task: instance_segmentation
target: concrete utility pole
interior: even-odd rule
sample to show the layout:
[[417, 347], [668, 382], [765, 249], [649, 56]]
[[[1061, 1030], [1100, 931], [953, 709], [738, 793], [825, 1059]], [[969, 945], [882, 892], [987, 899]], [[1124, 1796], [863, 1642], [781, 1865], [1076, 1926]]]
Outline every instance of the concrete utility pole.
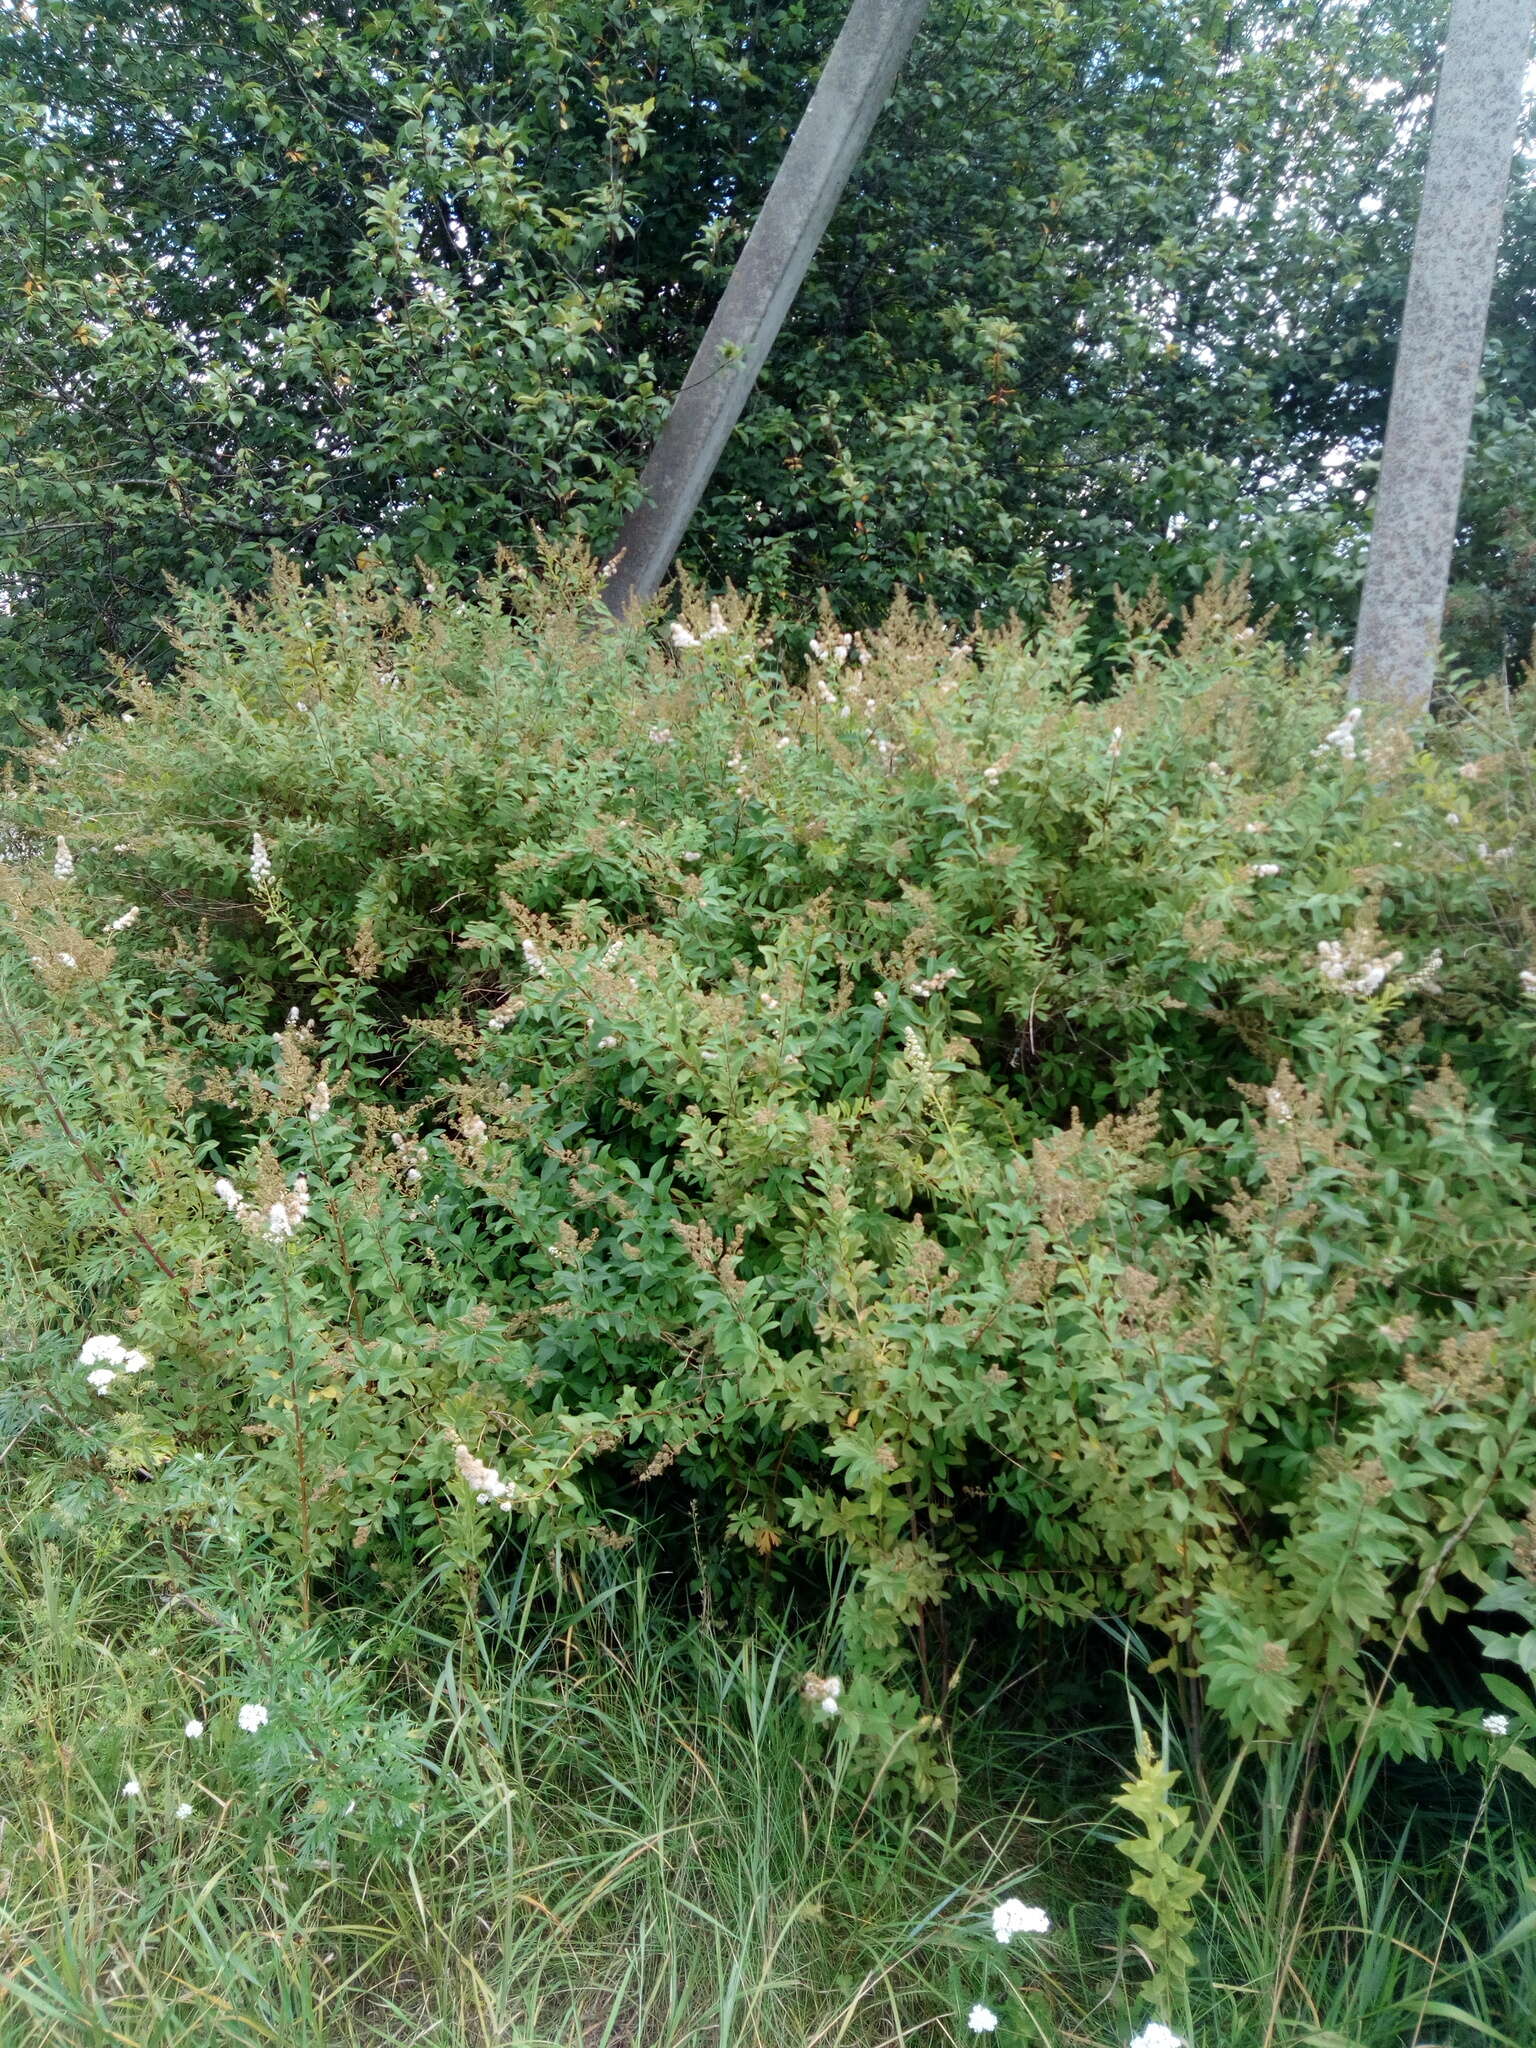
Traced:
[[1452, 0], [1399, 344], [1350, 682], [1351, 697], [1390, 704], [1409, 716], [1423, 710], [1430, 699], [1523, 81], [1536, 0]]
[[839, 198], [927, 10], [929, 0], [855, 0], [640, 480], [641, 503], [628, 517], [612, 552], [619, 564], [603, 588], [606, 606], [618, 619], [658, 590], [795, 296]]

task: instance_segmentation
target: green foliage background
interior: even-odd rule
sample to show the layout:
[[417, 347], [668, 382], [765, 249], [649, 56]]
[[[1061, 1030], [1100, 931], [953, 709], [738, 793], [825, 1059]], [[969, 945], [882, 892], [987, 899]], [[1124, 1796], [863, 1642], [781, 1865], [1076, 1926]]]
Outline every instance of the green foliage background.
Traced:
[[[258, 588], [276, 547], [328, 574], [367, 550], [406, 576], [481, 569], [501, 543], [529, 556], [534, 523], [606, 543], [841, 16], [840, 0], [746, 7], [417, 0], [368, 8], [179, 0], [146, 23], [126, 0], [7, 1], [0, 73], [0, 652], [5, 683], [47, 703], [98, 680], [104, 652], [163, 669], [167, 574], [199, 587]], [[1095, 602], [1153, 580], [1181, 602], [1219, 560], [1252, 562], [1256, 597], [1296, 629], [1346, 618], [1403, 277], [1442, 9], [1428, 0], [1143, 0], [1131, 9], [1101, 0], [938, 1], [690, 537], [688, 563], [796, 605], [825, 583], [851, 620], [879, 618], [900, 583], [957, 616], [1038, 607], [1064, 574]], [[1468, 523], [1458, 650], [1493, 666], [1529, 632], [1529, 381], [1523, 316], [1535, 243], [1522, 169]]]

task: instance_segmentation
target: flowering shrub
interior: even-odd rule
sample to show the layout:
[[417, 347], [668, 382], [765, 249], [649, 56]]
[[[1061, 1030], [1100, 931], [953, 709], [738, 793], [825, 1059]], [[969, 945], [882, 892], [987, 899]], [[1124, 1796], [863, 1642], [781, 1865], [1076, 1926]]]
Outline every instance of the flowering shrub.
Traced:
[[1242, 1734], [1276, 1732], [1318, 1697], [1397, 1750], [1435, 1742], [1435, 1714], [1379, 1678], [1419, 1630], [1499, 1578], [1536, 1488], [1531, 1402], [1533, 855], [1526, 738], [1502, 705], [1473, 705], [1428, 749], [1341, 710], [1329, 662], [1288, 663], [1221, 593], [1197, 608], [1173, 653], [1140, 621], [1114, 702], [1091, 701], [1075, 621], [966, 646], [904, 610], [866, 644], [824, 622], [805, 678], [776, 674], [740, 607], [689, 606], [671, 645], [583, 626], [580, 580], [555, 563], [546, 582], [492, 580], [477, 604], [420, 612], [363, 578], [320, 596], [282, 580], [264, 607], [189, 615], [178, 688], [123, 683], [124, 711], [45, 740], [14, 798], [4, 993], [5, 1237], [25, 1247], [15, 1392], [57, 1518], [118, 1513], [264, 1545], [308, 1587], [355, 1556], [389, 1585], [434, 1569], [475, 1576], [514, 1538], [622, 1543], [637, 1519], [689, 1505], [743, 1573], [846, 1560], [851, 1675], [827, 1719], [849, 1741], [914, 1715], [891, 1671], [925, 1610], [956, 1596], [1050, 1623], [1112, 1608], [1136, 1619]]

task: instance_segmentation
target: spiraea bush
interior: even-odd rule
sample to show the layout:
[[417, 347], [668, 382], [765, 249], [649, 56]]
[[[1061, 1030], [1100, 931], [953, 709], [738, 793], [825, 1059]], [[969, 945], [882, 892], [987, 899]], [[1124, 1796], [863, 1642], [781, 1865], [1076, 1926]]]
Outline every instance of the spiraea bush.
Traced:
[[1536, 938], [1528, 714], [1494, 699], [1462, 703], [1430, 741], [1346, 713], [1330, 659], [1291, 660], [1213, 592], [1172, 642], [1141, 618], [1112, 697], [1090, 688], [1075, 618], [967, 644], [905, 609], [866, 644], [823, 622], [804, 673], [784, 673], [745, 610], [690, 602], [670, 636], [596, 633], [577, 573], [490, 580], [477, 602], [413, 608], [365, 576], [320, 594], [283, 579], [260, 607], [187, 613], [175, 688], [122, 684], [122, 709], [43, 740], [14, 779], [4, 987], [4, 1231], [11, 1275], [9, 1434], [23, 1433], [44, 1524], [150, 1523], [172, 1550], [226, 1542], [258, 1548], [308, 1600], [337, 1583], [474, 1585], [520, 1545], [621, 1545], [642, 1522], [697, 1532], [686, 1554], [750, 1588], [841, 1571], [851, 1667], [837, 1724], [847, 1740], [921, 1728], [901, 1660], [943, 1602], [1052, 1625], [1109, 1609], [1132, 1619], [1244, 1738], [1267, 1737], [1319, 1703], [1393, 1753], [1459, 1742], [1455, 1721], [1399, 1681], [1423, 1631], [1536, 1567], [1532, 1161]]

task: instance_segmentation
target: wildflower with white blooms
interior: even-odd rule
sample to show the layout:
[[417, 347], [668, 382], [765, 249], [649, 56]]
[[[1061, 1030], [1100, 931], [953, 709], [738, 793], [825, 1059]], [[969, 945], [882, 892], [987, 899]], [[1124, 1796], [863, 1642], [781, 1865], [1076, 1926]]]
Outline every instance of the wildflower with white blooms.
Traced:
[[238, 1727], [244, 1732], [253, 1733], [260, 1731], [269, 1722], [269, 1709], [262, 1703], [247, 1703], [240, 1706], [237, 1716]]
[[200, 1719], [194, 1717], [187, 1721], [184, 1727], [184, 1736], [190, 1740], [200, 1740], [205, 1732], [205, 1723]]
[[1350, 934], [1345, 940], [1319, 940], [1317, 947], [1319, 971], [1323, 979], [1351, 995], [1370, 996], [1378, 990], [1395, 968], [1401, 965], [1404, 957], [1400, 950], [1378, 956], [1370, 952], [1370, 935]]
[[133, 1799], [141, 1796], [142, 1787], [136, 1778], [130, 1778], [123, 1785], [120, 1796], [126, 1799]]
[[192, 1817], [194, 1809], [191, 1803], [182, 1800], [178, 1805], [175, 1811], [175, 1818], [179, 1821], [184, 1821]]
[[292, 1190], [286, 1195], [270, 1204], [266, 1213], [265, 1234], [274, 1241], [282, 1241], [292, 1237], [307, 1217], [310, 1204], [306, 1176], [299, 1174], [295, 1179]]
[[1129, 2048], [1188, 2048], [1186, 2041], [1161, 2022], [1153, 2021], [1129, 2042]]
[[972, 2006], [967, 2016], [967, 2026], [972, 2033], [981, 2034], [989, 2034], [995, 2032], [999, 2024], [998, 2015], [984, 2004], [978, 2002]]
[[1276, 862], [1260, 862], [1252, 865], [1248, 871], [1251, 877], [1258, 879], [1277, 877], [1281, 872], [1281, 865]]
[[261, 834], [257, 832], [253, 834], [249, 868], [250, 879], [253, 884], [258, 886], [271, 880], [273, 873], [273, 867], [269, 851]]
[[[1331, 749], [1347, 760], [1369, 759], [1369, 750], [1359, 744], [1357, 728], [1363, 714], [1361, 706], [1353, 706], [1346, 713], [1342, 721], [1328, 733], [1314, 750], [1314, 754], [1319, 756]], [[1167, 2048], [1167, 2044], [1150, 2043], [1147, 2048]]]
[[930, 978], [916, 978], [909, 985], [911, 992], [923, 1000], [941, 991], [953, 980], [957, 978], [959, 970], [952, 968], [940, 969]]
[[809, 644], [809, 653], [817, 662], [830, 662], [837, 666], [845, 665], [852, 655], [862, 665], [868, 662], [868, 653], [856, 636], [845, 632], [830, 649], [817, 638], [812, 638]]
[[282, 1242], [294, 1236], [307, 1217], [311, 1205], [307, 1177], [301, 1173], [296, 1176], [291, 1190], [260, 1208], [246, 1200], [227, 1177], [219, 1177], [214, 1184], [214, 1192], [227, 1209], [245, 1228], [274, 1242]]
[[672, 646], [679, 649], [696, 648], [702, 643], [679, 619], [670, 623], [669, 634]]
[[1481, 1725], [1484, 1733], [1492, 1738], [1503, 1738], [1509, 1734], [1511, 1725], [1509, 1716], [1501, 1713], [1489, 1713], [1483, 1716]]
[[1522, 994], [1528, 997], [1536, 997], [1536, 971], [1528, 970], [1520, 970], [1519, 979]]
[[485, 1505], [497, 1504], [504, 1513], [510, 1511], [516, 1490], [512, 1482], [503, 1479], [498, 1468], [486, 1464], [472, 1453], [462, 1441], [454, 1440], [454, 1458], [456, 1469], [473, 1491], [477, 1503]]
[[313, 1124], [320, 1122], [329, 1112], [331, 1104], [330, 1092], [327, 1081], [322, 1077], [317, 1082], [306, 1108], [307, 1119]]
[[840, 1714], [840, 1703], [843, 1687], [841, 1677], [835, 1676], [824, 1677], [811, 1672], [804, 1679], [801, 1689], [802, 1697], [824, 1715], [830, 1718]]
[[138, 906], [134, 905], [108, 924], [107, 929], [114, 932], [121, 932], [130, 928], [136, 923], [140, 915], [140, 910]]
[[53, 873], [56, 879], [63, 880], [69, 879], [74, 874], [74, 859], [72, 851], [62, 835], [56, 837], [56, 851], [53, 867]]
[[1008, 1945], [1015, 1933], [1049, 1934], [1051, 1923], [1049, 1917], [1041, 1908], [1024, 1904], [1015, 1896], [1003, 1901], [993, 1909], [991, 1918], [994, 1935], [999, 1944]]
[[87, 1339], [80, 1351], [78, 1361], [81, 1365], [97, 1367], [97, 1371], [88, 1374], [88, 1382], [101, 1392], [116, 1376], [118, 1371], [133, 1375], [147, 1370], [153, 1362], [143, 1350], [128, 1348], [117, 1334], [103, 1333]]
[[520, 944], [525, 963], [532, 974], [542, 976], [546, 971], [546, 963], [535, 942], [530, 938], [525, 937]]

